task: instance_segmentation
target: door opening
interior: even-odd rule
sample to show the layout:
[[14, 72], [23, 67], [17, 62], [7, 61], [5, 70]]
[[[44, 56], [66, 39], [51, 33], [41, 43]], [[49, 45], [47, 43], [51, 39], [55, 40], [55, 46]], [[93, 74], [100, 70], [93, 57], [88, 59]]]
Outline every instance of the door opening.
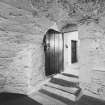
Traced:
[[69, 74], [74, 74], [78, 75], [78, 70], [79, 66], [78, 61], [78, 52], [79, 44], [78, 35], [78, 31], [74, 31], [72, 32], [64, 33], [64, 72], [71, 73]]

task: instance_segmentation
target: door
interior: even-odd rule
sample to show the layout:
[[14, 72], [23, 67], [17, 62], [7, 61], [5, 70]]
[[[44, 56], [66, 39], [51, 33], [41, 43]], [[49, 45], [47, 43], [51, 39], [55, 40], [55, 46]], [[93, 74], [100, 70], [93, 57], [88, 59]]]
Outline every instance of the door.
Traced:
[[71, 63], [76, 63], [77, 61], [77, 41], [75, 40], [71, 40]]
[[48, 76], [54, 74], [61, 73], [59, 72], [63, 71], [63, 37], [62, 33], [56, 31], [52, 29], [50, 29], [50, 31], [49, 29], [44, 37], [44, 41], [45, 45], [44, 43], [45, 58], [45, 70], [46, 76]]

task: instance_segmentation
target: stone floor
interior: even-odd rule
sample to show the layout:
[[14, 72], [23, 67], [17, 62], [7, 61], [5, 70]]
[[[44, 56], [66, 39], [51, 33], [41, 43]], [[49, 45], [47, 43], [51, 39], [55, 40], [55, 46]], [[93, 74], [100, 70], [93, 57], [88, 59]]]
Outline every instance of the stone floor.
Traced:
[[52, 76], [49, 80], [45, 82], [41, 85], [39, 86], [40, 88], [38, 89], [37, 87], [36, 91], [35, 91], [30, 94], [29, 93], [29, 97], [21, 94], [16, 94], [4, 93], [0, 94], [0, 105], [105, 105], [105, 102], [95, 99], [91, 97], [82, 95], [82, 92], [79, 86], [79, 80], [77, 75], [72, 74], [65, 72], [63, 73]]
[[99, 100], [88, 96], [82, 95], [82, 92], [80, 88], [79, 87], [79, 80], [77, 75], [72, 74], [65, 72], [64, 73], [58, 74], [52, 77], [51, 80], [42, 85], [42, 87], [38, 90], [40, 91], [35, 92], [30, 95], [31, 98], [40, 103], [43, 105], [105, 105], [105, 102]]
[[2, 93], [0, 95], [0, 105], [105, 105], [105, 102], [103, 102], [101, 101], [88, 96], [82, 96], [81, 98], [77, 98], [81, 93], [82, 95], [81, 90], [78, 86], [78, 76], [73, 75], [65, 73], [60, 73], [62, 74], [58, 74], [54, 76], [48, 81], [41, 86], [39, 90], [34, 92], [29, 95], [29, 97], [21, 94]]
[[58, 102], [56, 101], [54, 100], [57, 100], [56, 98], [54, 99], [52, 96], [52, 101], [54, 101], [58, 103], [55, 104], [52, 104], [52, 102], [48, 103], [50, 104], [46, 104], [42, 103], [42, 104], [37, 102], [30, 98], [24, 95], [18, 94], [5, 93], [1, 93], [3, 94], [0, 94], [0, 105], [58, 105], [60, 104], [57, 104], [59, 103], [57, 102], [62, 103], [60, 105], [100, 105], [105, 105], [105, 102], [100, 101], [95, 99], [91, 97], [86, 96], [82, 96], [82, 97], [79, 101], [75, 102], [73, 102], [64, 98], [59, 101]]

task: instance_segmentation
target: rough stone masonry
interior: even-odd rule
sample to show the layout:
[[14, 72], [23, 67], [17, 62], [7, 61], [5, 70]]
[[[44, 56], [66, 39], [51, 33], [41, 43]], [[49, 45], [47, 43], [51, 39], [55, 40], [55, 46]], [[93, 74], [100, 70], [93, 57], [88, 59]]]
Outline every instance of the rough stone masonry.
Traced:
[[80, 86], [85, 94], [91, 95], [92, 97], [96, 97], [105, 100], [105, 81], [104, 83], [105, 77], [105, 30], [105, 0], [0, 0], [0, 92], [6, 91], [11, 92], [15, 92], [27, 94], [34, 86], [45, 78], [44, 71], [44, 56], [42, 42], [43, 36], [50, 26], [52, 26], [55, 22], [58, 26], [59, 30], [65, 31], [70, 29], [65, 26], [71, 26], [71, 24], [76, 24], [78, 27], [80, 44], [79, 53], [79, 61], [80, 67], [79, 74], [80, 82]]
[[0, 92], [11, 92], [27, 94], [30, 91], [28, 90], [32, 90], [34, 86], [35, 86], [41, 81], [45, 79], [44, 68], [44, 55], [42, 43], [43, 37], [48, 28], [54, 23], [52, 22], [47, 19], [43, 17], [39, 18], [33, 18], [32, 13], [28, 11], [20, 9], [17, 8], [2, 2], [0, 2]]
[[104, 27], [103, 27], [101, 22], [98, 24], [92, 22], [87, 25], [83, 25], [79, 27], [79, 37], [80, 41], [79, 56], [80, 71], [79, 72], [80, 82], [80, 86], [85, 94], [93, 96], [97, 98], [105, 100], [105, 32]]

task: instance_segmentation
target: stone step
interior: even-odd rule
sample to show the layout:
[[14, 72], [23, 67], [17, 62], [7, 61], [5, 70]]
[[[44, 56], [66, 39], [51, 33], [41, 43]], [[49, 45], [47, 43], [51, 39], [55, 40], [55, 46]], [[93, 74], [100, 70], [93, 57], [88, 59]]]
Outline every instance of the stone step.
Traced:
[[75, 69], [69, 68], [71, 69], [65, 69], [64, 72], [61, 72], [67, 74], [71, 74], [78, 77], [79, 75], [79, 69]]
[[55, 94], [52, 93], [46, 90], [42, 89], [41, 88], [40, 92], [54, 98], [63, 102], [64, 103], [66, 103], [66, 105], [75, 105], [75, 102], [70, 100], [71, 99], [68, 99], [62, 96]]
[[62, 75], [75, 78], [80, 78], [75, 74], [73, 74], [64, 72], [60, 74], [62, 74]]
[[67, 76], [60, 74], [58, 74], [54, 76], [54, 78], [58, 78], [61, 79], [72, 82], [79, 82], [79, 79], [77, 78]]
[[70, 94], [78, 95], [76, 94], [80, 92], [77, 91], [80, 91], [80, 88], [73, 87], [69, 87], [63, 86], [49, 82], [44, 85], [50, 87], [61, 90], [65, 92], [72, 93]]
[[51, 87], [45, 86], [46, 85], [42, 86], [42, 90], [43, 89], [51, 93], [56, 94], [56, 95], [61, 96], [75, 102], [76, 100], [76, 96], [73, 94], [68, 93], [70, 92], [65, 92], [61, 90]]
[[61, 78], [55, 78], [55, 77], [51, 79], [50, 82], [53, 83], [63, 86], [70, 87], [75, 87], [79, 88], [79, 82], [77, 82], [71, 81], [73, 82], [65, 80]]
[[64, 103], [59, 100], [56, 99], [43, 93], [39, 92], [32, 94], [30, 97], [36, 101], [42, 104], [43, 105], [68, 105]]

